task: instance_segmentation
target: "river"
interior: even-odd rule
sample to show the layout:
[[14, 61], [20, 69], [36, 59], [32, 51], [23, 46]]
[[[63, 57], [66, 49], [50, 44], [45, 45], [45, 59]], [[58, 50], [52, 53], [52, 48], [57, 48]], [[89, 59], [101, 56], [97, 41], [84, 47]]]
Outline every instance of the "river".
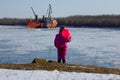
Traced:
[[[68, 43], [67, 62], [67, 63], [74, 64], [78, 64], [87, 65], [94, 66], [92, 65], [103, 67], [116, 68], [120, 69], [120, 29], [116, 29], [100, 28], [73, 28], [67, 27], [70, 29], [72, 37], [72, 41], [69, 43]], [[60, 28], [46, 29], [27, 29], [26, 26], [2, 26], [1, 24], [0, 29], [0, 64], [17, 63], [31, 63], [34, 58], [41, 58], [49, 60], [57, 60], [56, 48], [54, 46], [54, 40], [55, 36], [59, 29]]]

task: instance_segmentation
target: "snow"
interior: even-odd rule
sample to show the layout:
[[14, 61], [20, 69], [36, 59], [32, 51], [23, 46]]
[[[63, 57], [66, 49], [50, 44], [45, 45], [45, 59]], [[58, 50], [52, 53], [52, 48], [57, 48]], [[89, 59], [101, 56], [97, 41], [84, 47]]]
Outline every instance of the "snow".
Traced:
[[65, 72], [56, 70], [52, 71], [40, 70], [18, 70], [4, 69], [0, 69], [0, 80], [120, 80], [120, 75], [112, 74], [101, 74], [89, 73], [85, 73], [69, 72]]

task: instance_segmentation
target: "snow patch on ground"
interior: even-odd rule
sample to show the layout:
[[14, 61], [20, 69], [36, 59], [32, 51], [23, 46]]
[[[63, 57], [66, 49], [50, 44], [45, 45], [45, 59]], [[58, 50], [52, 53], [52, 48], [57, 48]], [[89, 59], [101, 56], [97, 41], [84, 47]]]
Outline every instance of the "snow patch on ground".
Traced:
[[65, 72], [56, 70], [52, 71], [40, 70], [18, 70], [4, 69], [0, 69], [0, 80], [120, 80], [120, 75], [112, 74], [101, 74], [89, 73], [85, 73], [69, 72]]

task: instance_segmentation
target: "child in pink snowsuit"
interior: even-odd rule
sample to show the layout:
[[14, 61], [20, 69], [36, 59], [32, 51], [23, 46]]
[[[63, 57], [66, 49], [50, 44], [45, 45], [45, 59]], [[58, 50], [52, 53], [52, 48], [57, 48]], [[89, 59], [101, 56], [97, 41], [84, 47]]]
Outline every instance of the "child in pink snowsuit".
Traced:
[[71, 41], [71, 36], [67, 38], [65, 38], [63, 37], [61, 32], [62, 32], [63, 29], [64, 31], [65, 26], [62, 26], [62, 28], [61, 26], [58, 34], [56, 34], [56, 36], [54, 40], [54, 44], [57, 49], [58, 58], [58, 62], [61, 63], [61, 59], [64, 64], [66, 61], [66, 57], [67, 47], [68, 47], [67, 43]]

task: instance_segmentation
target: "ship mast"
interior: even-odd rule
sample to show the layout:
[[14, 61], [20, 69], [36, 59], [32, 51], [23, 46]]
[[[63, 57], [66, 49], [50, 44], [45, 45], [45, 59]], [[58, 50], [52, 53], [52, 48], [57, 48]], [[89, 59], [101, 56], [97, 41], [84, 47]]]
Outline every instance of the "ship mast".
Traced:
[[38, 22], [38, 16], [35, 12], [33, 8], [31, 7], [33, 13], [35, 17], [35, 21]]
[[51, 4], [49, 4], [49, 6], [47, 10], [47, 13], [46, 14], [48, 18], [51, 18], [52, 10]]

